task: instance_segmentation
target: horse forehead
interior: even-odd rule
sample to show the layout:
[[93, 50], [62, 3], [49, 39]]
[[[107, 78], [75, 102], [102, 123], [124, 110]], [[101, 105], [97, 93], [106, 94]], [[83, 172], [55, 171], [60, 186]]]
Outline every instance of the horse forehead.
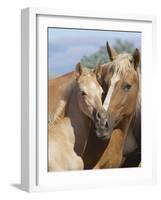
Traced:
[[80, 84], [80, 89], [85, 91], [92, 92], [94, 91], [95, 92], [99, 91], [98, 90], [102, 92], [102, 88], [101, 87], [97, 82], [98, 81], [92, 81], [88, 80], [88, 81], [85, 82], [87, 83]]
[[132, 70], [129, 70], [122, 75], [120, 79], [127, 81], [134, 82], [136, 82], [138, 78], [137, 77], [137, 72], [136, 71], [131, 69]]
[[114, 73], [111, 79], [111, 85], [113, 85], [120, 80], [120, 73]]
[[110, 67], [113, 67], [114, 69], [114, 73], [118, 73], [123, 74], [130, 69], [134, 67], [131, 65], [132, 57], [131, 55], [124, 53], [125, 54], [120, 54], [117, 59], [112, 62]]
[[132, 61], [132, 55], [131, 55], [127, 53], [121, 53], [123, 54], [119, 54], [117, 57], [117, 59], [120, 63], [120, 61], [127, 62], [127, 61], [130, 62]]
[[121, 79], [125, 77], [128, 78], [132, 79], [136, 74], [134, 68], [130, 62], [130, 60], [128, 59], [122, 59], [122, 60], [118, 62], [118, 61], [115, 62], [114, 60], [114, 66], [113, 64], [114, 70], [114, 72], [111, 78], [112, 83], [113, 82], [116, 82]]
[[110, 82], [112, 83], [110, 84], [114, 86], [117, 82], [121, 81], [120, 83], [123, 81], [127, 81], [132, 83], [133, 82], [137, 82], [137, 72], [136, 74], [135, 70], [130, 69], [122, 73], [114, 73], [112, 77], [111, 78]]

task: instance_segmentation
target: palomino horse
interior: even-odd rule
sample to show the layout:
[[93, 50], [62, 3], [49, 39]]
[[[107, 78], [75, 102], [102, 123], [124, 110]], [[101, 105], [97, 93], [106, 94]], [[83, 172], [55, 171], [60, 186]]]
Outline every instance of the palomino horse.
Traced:
[[[132, 155], [136, 149], [137, 145], [140, 152], [141, 141], [140, 134], [141, 129], [140, 124], [141, 117], [140, 94], [140, 71], [139, 67], [140, 61], [140, 53], [137, 49], [132, 56], [126, 53], [118, 55], [115, 50], [109, 47], [107, 42], [107, 48], [111, 62], [107, 64], [102, 65], [102, 72], [99, 80], [103, 88], [105, 95], [104, 100], [104, 107], [107, 112], [106, 114], [106, 118], [100, 118], [99, 113], [97, 114], [98, 123], [95, 124], [96, 128], [96, 132], [97, 138], [93, 133], [94, 129], [92, 129], [92, 133], [90, 135], [86, 150], [83, 157], [84, 163], [87, 169], [91, 168], [96, 164], [95, 168], [101, 168], [120, 167], [123, 159], [123, 155], [130, 158], [134, 159]], [[104, 140], [98, 140], [97, 136], [98, 137]], [[93, 146], [97, 146], [97, 149], [93, 147]]]
[[73, 129], [74, 127], [75, 141], [75, 150], [78, 155], [82, 156], [86, 146], [90, 130], [92, 120], [94, 124], [95, 122], [97, 113], [98, 114], [102, 116], [102, 114], [100, 114], [105, 112], [105, 111], [102, 106], [102, 94], [103, 92], [102, 88], [99, 84], [96, 77], [96, 73], [98, 73], [99, 69], [95, 70], [94, 71], [87, 68], [83, 67], [79, 64], [77, 66], [78, 77], [79, 76], [78, 80], [76, 81], [76, 85], [75, 89], [73, 89], [66, 109], [65, 116], [67, 116], [70, 118]]
[[49, 80], [48, 89], [48, 120], [50, 124], [55, 122], [58, 119], [64, 117], [65, 113], [65, 109], [69, 98], [73, 89], [75, 86], [75, 84], [77, 76], [77, 72], [75, 71], [73, 71], [62, 76], [51, 80]]
[[[109, 143], [106, 149], [98, 162], [94, 168], [101, 168], [120, 167], [122, 163], [124, 154], [126, 154], [134, 150], [132, 146], [136, 147], [134, 139], [131, 133], [130, 126], [137, 114], [140, 109], [140, 67], [139, 69], [140, 63], [140, 53], [137, 48], [132, 56], [126, 53], [120, 54], [119, 55], [113, 50], [109, 46], [107, 42], [107, 48], [110, 56], [111, 62], [107, 64], [108, 74], [105, 79], [108, 86], [108, 91], [104, 101], [103, 106], [107, 112], [106, 130], [103, 134], [96, 131], [98, 137], [105, 137], [112, 133]], [[97, 118], [99, 124], [99, 115]]]
[[[54, 152], [58, 150], [53, 151], [52, 144], [50, 146], [50, 139], [53, 141], [51, 138], [55, 138], [53, 137], [56, 123], [56, 131], [64, 135], [71, 135], [68, 133], [64, 134], [64, 131], [69, 131], [72, 135], [74, 132], [75, 142], [74, 148], [77, 154], [81, 156], [85, 148], [87, 141], [89, 133], [91, 119], [94, 123], [96, 114], [99, 112], [106, 112], [102, 108], [102, 103], [101, 99], [103, 90], [97, 81], [96, 76], [96, 72], [98, 69], [94, 71], [81, 66], [80, 64], [77, 64], [76, 73], [76, 79], [72, 80], [72, 84], [67, 84], [69, 88], [72, 85], [72, 89], [68, 88], [67, 93], [69, 95], [65, 95], [60, 92], [58, 96], [60, 102], [62, 96], [67, 102], [65, 102], [65, 108], [61, 109], [61, 113], [63, 113], [63, 117], [61, 116], [53, 123], [49, 121], [49, 135], [53, 135], [49, 138], [49, 153], [52, 155], [48, 158], [54, 158], [54, 153]], [[62, 154], [66, 151], [65, 147], [61, 143], [60, 138], [57, 146], [59, 146], [58, 151], [61, 149]], [[64, 121], [64, 116], [66, 116], [70, 119], [70, 123], [68, 122], [66, 127], [63, 122], [59, 123], [59, 121]], [[49, 169], [54, 169], [54, 159], [48, 164], [52, 163]], [[73, 141], [72, 139], [70, 147], [70, 152], [72, 149]], [[73, 169], [73, 163], [72, 165], [71, 169]], [[71, 130], [73, 127], [73, 133]], [[58, 155], [61, 154], [59, 151]], [[62, 76], [60, 79], [62, 80]], [[54, 127], [54, 128], [50, 128], [50, 127]], [[64, 139], [61, 137], [60, 135], [61, 139]], [[50, 99], [50, 92], [49, 97]], [[58, 120], [58, 125], [57, 123]]]
[[73, 170], [82, 170], [84, 167], [82, 158], [77, 155], [74, 150], [75, 139], [73, 127], [71, 126], [71, 122], [69, 118], [65, 117], [64, 119], [59, 120], [53, 125], [48, 128], [48, 138], [49, 144], [48, 149], [49, 147], [48, 162], [48, 171], [54, 171]]

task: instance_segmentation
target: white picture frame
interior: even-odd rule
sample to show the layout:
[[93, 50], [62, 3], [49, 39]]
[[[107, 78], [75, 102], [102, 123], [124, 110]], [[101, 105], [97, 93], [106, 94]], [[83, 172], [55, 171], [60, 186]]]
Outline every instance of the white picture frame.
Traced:
[[[21, 47], [22, 51], [21, 58], [21, 64], [22, 68], [21, 73], [21, 187], [23, 190], [31, 192], [36, 191], [51, 191], [64, 189], [105, 187], [126, 184], [130, 185], [141, 184], [151, 184], [156, 182], [156, 160], [155, 133], [151, 137], [150, 135], [153, 119], [151, 115], [152, 107], [152, 101], [148, 90], [144, 90], [145, 86], [148, 88], [152, 86], [148, 83], [151, 75], [150, 66], [155, 68], [156, 52], [155, 54], [156, 42], [156, 20], [155, 16], [149, 15], [115, 14], [94, 12], [96, 13], [72, 11], [67, 11], [37, 8], [26, 8], [22, 10], [21, 17]], [[133, 30], [142, 31], [142, 71], [143, 75], [142, 86], [142, 92], [143, 98], [142, 102], [143, 106], [143, 125], [142, 129], [143, 135], [143, 144], [142, 153], [143, 155], [141, 168], [117, 169], [95, 170], [82, 171], [51, 173], [47, 173], [47, 85], [47, 63], [46, 40], [47, 42], [45, 30], [48, 26], [58, 26], [65, 27], [76, 27], [81, 28], [85, 27], [97, 29], [104, 29], [135, 31]]]

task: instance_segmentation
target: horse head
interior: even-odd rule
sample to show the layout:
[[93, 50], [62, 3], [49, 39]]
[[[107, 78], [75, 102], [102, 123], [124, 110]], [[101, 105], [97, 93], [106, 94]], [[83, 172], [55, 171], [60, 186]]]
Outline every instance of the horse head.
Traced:
[[103, 90], [97, 80], [97, 76], [100, 72], [101, 67], [99, 65], [93, 70], [90, 69], [82, 66], [79, 62], [76, 66], [76, 70], [77, 90], [77, 98], [79, 106], [82, 112], [87, 116], [94, 122], [96, 121], [96, 116], [98, 115], [101, 117], [105, 117], [106, 112], [105, 111], [103, 108], [102, 101], [102, 96]]
[[98, 115], [97, 114], [96, 133], [99, 138], [109, 138], [113, 130], [114, 129], [125, 125], [123, 122], [129, 121], [136, 108], [140, 87], [140, 73], [139, 69], [140, 63], [140, 53], [138, 49], [136, 49], [132, 56], [131, 54], [125, 53], [118, 54], [115, 50], [110, 47], [107, 42], [107, 50], [110, 58], [110, 62], [102, 66], [102, 72], [100, 81], [105, 92], [103, 103], [103, 107], [106, 111], [106, 118], [103, 118]]

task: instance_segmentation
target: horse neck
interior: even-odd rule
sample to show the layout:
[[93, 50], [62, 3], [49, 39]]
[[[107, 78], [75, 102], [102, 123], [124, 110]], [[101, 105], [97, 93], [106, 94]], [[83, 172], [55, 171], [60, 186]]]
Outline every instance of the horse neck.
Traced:
[[[141, 114], [140, 116], [141, 112], [139, 111], [141, 111], [138, 106], [139, 105], [137, 101], [136, 100], [136, 104], [134, 112], [132, 112], [130, 116], [127, 118], [123, 119], [120, 123], [118, 128], [120, 128], [124, 134], [123, 135], [123, 142], [125, 145], [126, 147], [126, 143], [128, 139], [129, 141], [129, 134], [132, 134], [133, 143], [136, 143], [137, 136], [140, 134], [141, 126], [140, 127], [141, 118], [140, 120]], [[126, 150], [128, 151], [127, 148]]]
[[140, 105], [137, 101], [136, 108], [136, 109], [132, 116], [132, 118], [127, 132], [127, 136], [125, 142], [124, 149], [123, 151], [124, 155], [128, 155], [129, 153], [133, 152], [137, 149], [141, 149], [141, 106], [138, 105]]
[[135, 112], [134, 111], [133, 117], [131, 122], [130, 127], [136, 140], [140, 143], [141, 139], [141, 109], [140, 98], [139, 101], [137, 101]]
[[130, 126], [130, 127], [133, 131], [133, 134], [137, 140], [142, 140], [140, 139], [141, 135], [141, 89], [140, 85], [141, 81], [141, 75], [140, 68], [137, 69], [137, 70], [139, 82], [139, 88], [137, 96], [136, 103], [135, 111], [134, 111]]
[[75, 150], [77, 154], [81, 156], [83, 153], [87, 143], [88, 135], [89, 137], [90, 125], [90, 120], [81, 110], [79, 106], [79, 104], [77, 98], [76, 99], [77, 95], [76, 86], [73, 90], [73, 91], [69, 100], [66, 112], [66, 116], [67, 116], [70, 118], [72, 126], [74, 130], [75, 140]]
[[118, 126], [117, 125], [117, 129], [123, 130], [121, 131], [125, 134], [123, 134], [124, 138], [125, 139], [128, 133], [128, 130], [131, 124], [133, 117], [133, 112], [131, 115], [126, 118], [122, 119]]

